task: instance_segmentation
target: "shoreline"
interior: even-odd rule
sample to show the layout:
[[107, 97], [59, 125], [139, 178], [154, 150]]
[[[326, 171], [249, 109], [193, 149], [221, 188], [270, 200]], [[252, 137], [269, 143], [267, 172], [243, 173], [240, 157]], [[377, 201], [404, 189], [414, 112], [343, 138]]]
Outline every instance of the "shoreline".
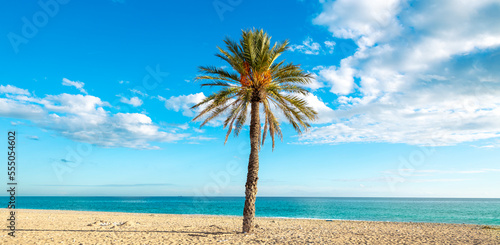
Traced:
[[[302, 244], [306, 243], [321, 244], [357, 244], [361, 243], [378, 244], [411, 243], [409, 244], [428, 243], [469, 244], [500, 244], [500, 228], [494, 227], [489, 229], [482, 225], [431, 223], [334, 220], [328, 221], [324, 219], [305, 219], [266, 217], [257, 217], [254, 232], [249, 234], [241, 233], [242, 216], [230, 216], [197, 214], [191, 215], [183, 214], [133, 213], [90, 211], [81, 211], [34, 209], [16, 209], [16, 238], [7, 235], [6, 224], [2, 229], [0, 236], [0, 244], [44, 244], [48, 243], [85, 244], [159, 244], [163, 243], [186, 244], [200, 243], [205, 244], [218, 244], [222, 243], [233, 244], [260, 244], [273, 243]], [[3, 218], [8, 219], [9, 209], [0, 209], [0, 214]]]
[[[436, 224], [446, 224], [465, 225], [469, 225], [488, 226], [496, 228], [500, 227], [500, 225], [483, 224], [475, 223], [457, 223], [435, 222], [409, 221], [401, 221], [379, 220], [365, 220], [345, 219], [323, 218], [314, 218], [294, 217], [272, 216], [256, 216], [256, 218], [263, 219], [280, 219], [303, 220], [313, 220], [336, 221], [342, 221], [365, 222], [378, 222], [401, 223], [407, 223]], [[114, 211], [106, 211], [84, 210], [76, 210], [54, 209], [36, 209], [27, 208], [23, 209], [15, 209], [18, 210], [27, 210], [50, 211], [62, 211], [85, 212], [110, 213], [125, 214], [140, 214], [147, 215], [152, 214], [175, 215], [182, 215], [205, 216], [227, 217], [230, 218], [242, 218], [242, 215], [236, 215], [214, 214], [183, 214], [161, 213], [128, 212]], [[6, 208], [0, 208], [0, 210], [9, 210]]]

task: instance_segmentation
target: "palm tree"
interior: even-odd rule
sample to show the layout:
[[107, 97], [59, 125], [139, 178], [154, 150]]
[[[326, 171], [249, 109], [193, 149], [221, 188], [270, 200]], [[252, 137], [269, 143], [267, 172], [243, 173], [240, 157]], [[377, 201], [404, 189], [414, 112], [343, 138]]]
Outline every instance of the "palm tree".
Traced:
[[[276, 136], [282, 140], [282, 134], [279, 120], [272, 111], [276, 110], [281, 113], [299, 134], [310, 126], [307, 120], [316, 120], [317, 114], [300, 95], [307, 95], [308, 91], [299, 85], [309, 84], [312, 75], [301, 70], [299, 66], [291, 63], [285, 64], [284, 60], [276, 63], [277, 58], [288, 48], [288, 41], [276, 43], [271, 47], [271, 37], [262, 30], [254, 30], [242, 31], [242, 39], [237, 43], [228, 38], [224, 40], [227, 50], [218, 47], [220, 53], [215, 55], [231, 65], [232, 71], [212, 66], [202, 66], [198, 68], [202, 74], [195, 79], [206, 81], [201, 86], [213, 86], [222, 87], [219, 91], [207, 97], [191, 109], [199, 108], [200, 112], [192, 121], [205, 118], [200, 127], [218, 117], [226, 117], [223, 126], [228, 128], [224, 144], [233, 130], [237, 137], [247, 120], [249, 106], [250, 108], [250, 135], [251, 149], [249, 160], [245, 196], [246, 196], [243, 214], [243, 232], [251, 232], [255, 213], [255, 205], [259, 165], [259, 157], [260, 145], [264, 143], [268, 131], [272, 141], [272, 147], [274, 151]], [[261, 130], [260, 105], [263, 105], [264, 123], [263, 133]]]

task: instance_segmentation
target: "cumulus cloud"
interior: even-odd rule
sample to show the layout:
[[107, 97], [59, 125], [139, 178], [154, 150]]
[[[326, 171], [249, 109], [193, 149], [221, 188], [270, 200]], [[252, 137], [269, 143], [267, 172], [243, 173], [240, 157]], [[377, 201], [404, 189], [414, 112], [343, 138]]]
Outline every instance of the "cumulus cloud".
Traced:
[[307, 95], [303, 96], [299, 95], [299, 97], [301, 97], [307, 102], [308, 106], [312, 107], [317, 113], [318, 111], [318, 119], [312, 123], [316, 124], [320, 124], [327, 123], [331, 122], [336, 118], [335, 111], [329, 107], [317, 96], [311, 93]]
[[326, 25], [335, 37], [358, 40], [359, 44], [370, 46], [379, 41], [387, 40], [399, 34], [402, 28], [397, 19], [397, 15], [402, 7], [403, 0], [361, 0], [357, 1], [343, 0], [337, 0], [337, 1], [325, 3], [323, 12], [312, 21], [318, 25]]
[[291, 45], [289, 46], [289, 50], [293, 52], [296, 51], [306, 54], [313, 55], [318, 55], [321, 48], [321, 46], [319, 43], [315, 42], [314, 42], [312, 38], [309, 37], [305, 40], [304, 40], [302, 44], [298, 45]]
[[84, 84], [85, 83], [78, 81], [72, 81], [66, 78], [64, 78], [63, 77], [62, 82], [63, 80], [62, 85], [67, 86], [71, 86], [77, 88], [81, 93], [88, 94], [86, 90], [84, 88], [83, 90]]
[[[382, 101], [368, 103], [363, 105], [364, 101], [352, 103], [361, 103], [353, 105], [345, 105], [346, 109], [335, 110], [335, 123], [322, 127], [313, 127], [308, 134], [302, 136], [301, 141], [305, 143], [333, 143], [356, 142], [379, 142], [404, 143], [418, 145], [451, 145], [469, 141], [495, 138], [500, 136], [499, 131], [500, 109], [497, 105], [493, 110], [483, 103], [484, 107], [474, 104], [467, 105], [467, 95], [450, 99], [447, 94], [437, 91], [423, 97], [415, 96], [411, 98], [407, 98], [403, 95], [391, 97], [384, 97]], [[433, 104], [427, 103], [426, 99], [436, 103]], [[426, 98], [430, 95], [434, 98]], [[442, 97], [445, 101], [439, 101]], [[426, 103], [420, 104], [423, 100]], [[500, 96], [499, 92], [496, 96]]]
[[143, 103], [143, 102], [140, 98], [136, 97], [131, 97], [133, 98], [128, 99], [124, 97], [121, 97], [120, 100], [120, 102], [131, 105], [135, 107], [141, 106]]
[[150, 144], [153, 142], [174, 142], [188, 137], [188, 134], [178, 133], [173, 133], [168, 130], [157, 125], [146, 115], [139, 113], [116, 113], [114, 114], [104, 109], [111, 106], [108, 103], [95, 96], [87, 95], [60, 94], [58, 95], [50, 95], [40, 98], [34, 96], [18, 95], [8, 95], [4, 98], [0, 98], [0, 116], [10, 118], [29, 119], [38, 126], [44, 129], [50, 130], [67, 138], [80, 142], [98, 145], [104, 147], [124, 147], [142, 149], [157, 149], [158, 147]]
[[313, 22], [319, 25], [327, 26], [335, 37], [353, 39], [359, 47], [354, 54], [343, 59], [339, 66], [320, 67], [318, 76], [330, 84], [332, 93], [337, 94], [334, 123], [326, 126], [314, 128], [299, 139], [304, 143], [385, 142], [425, 145], [452, 145], [475, 140], [499, 138], [500, 134], [500, 43], [500, 2], [491, 0], [471, 1], [418, 1], [410, 5], [405, 1], [373, 1], [369, 0], [355, 1], [339, 0], [325, 3], [323, 11]]
[[41, 106], [34, 104], [27, 103], [7, 98], [0, 98], [0, 116], [8, 118], [29, 119], [34, 119], [43, 117], [46, 113]]
[[26, 95], [30, 95], [29, 91], [25, 89], [21, 89], [11, 85], [5, 85], [7, 86], [1, 85], [0, 86], [0, 93], [9, 94]]
[[181, 111], [184, 116], [186, 116], [191, 117], [195, 115], [195, 111], [191, 110], [190, 108], [194, 105], [200, 102], [207, 97], [201, 92], [199, 93], [186, 95], [177, 96], [173, 96], [168, 99], [166, 99], [160, 96], [158, 98], [163, 101], [165, 101], [165, 107], [170, 110], [176, 111], [177, 112]]
[[321, 88], [325, 87], [325, 84], [319, 81], [318, 79], [319, 79], [317, 75], [313, 73], [311, 73], [313, 77], [313, 78], [309, 84], [304, 84], [300, 86], [311, 89], [313, 91], [315, 91]]
[[332, 41], [325, 41], [324, 43], [326, 48], [327, 48], [329, 53], [332, 54], [333, 54], [333, 53], [336, 43]]
[[342, 66], [338, 68], [334, 66], [330, 66], [332, 67], [320, 68], [319, 74], [320, 78], [328, 82], [331, 86], [330, 92], [340, 95], [344, 95], [352, 93], [354, 91], [355, 85], [353, 75], [354, 77], [355, 70], [350, 67], [346, 66]]

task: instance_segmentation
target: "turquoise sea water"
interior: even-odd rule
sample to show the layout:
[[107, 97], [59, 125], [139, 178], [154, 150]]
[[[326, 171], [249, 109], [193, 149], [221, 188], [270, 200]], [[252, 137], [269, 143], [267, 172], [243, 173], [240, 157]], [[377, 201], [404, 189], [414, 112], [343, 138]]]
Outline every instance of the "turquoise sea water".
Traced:
[[[322, 198], [300, 197], [259, 197], [256, 203], [256, 215], [260, 217], [277, 217], [354, 220], [383, 221], [414, 222], [456, 223], [494, 225], [500, 225], [500, 199], [473, 199], [429, 198]], [[17, 209], [44, 209], [94, 211], [146, 213], [227, 215], [242, 215], [244, 197], [17, 197]]]

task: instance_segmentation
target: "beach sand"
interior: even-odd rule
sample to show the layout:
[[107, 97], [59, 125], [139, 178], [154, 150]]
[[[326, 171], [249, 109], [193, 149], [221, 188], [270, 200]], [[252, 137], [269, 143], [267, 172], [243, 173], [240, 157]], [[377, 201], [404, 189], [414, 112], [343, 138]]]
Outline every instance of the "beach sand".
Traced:
[[241, 234], [242, 217], [186, 215], [150, 214], [70, 211], [46, 210], [16, 210], [16, 227], [15, 238], [7, 236], [7, 227], [8, 210], [1, 209], [0, 216], [5, 221], [0, 238], [0, 244], [310, 244], [435, 244], [500, 244], [500, 229], [487, 229], [483, 226], [456, 224], [408, 223], [386, 222], [349, 221], [336, 221], [297, 219], [267, 218], [256, 218], [257, 227], [252, 234]]

